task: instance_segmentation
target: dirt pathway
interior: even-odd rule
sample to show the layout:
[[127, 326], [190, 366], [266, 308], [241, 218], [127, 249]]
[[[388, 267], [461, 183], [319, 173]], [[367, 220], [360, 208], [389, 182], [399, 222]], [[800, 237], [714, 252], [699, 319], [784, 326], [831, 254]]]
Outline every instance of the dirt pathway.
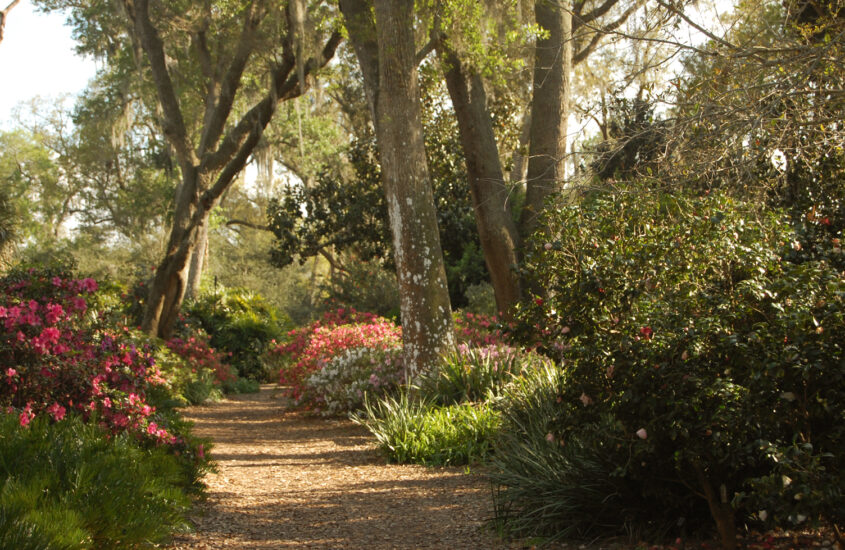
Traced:
[[295, 548], [439, 548], [446, 549], [507, 548], [482, 526], [490, 511], [490, 485], [479, 475], [465, 475], [462, 469], [431, 469], [419, 466], [385, 465], [365, 430], [348, 421], [311, 418], [284, 409], [284, 399], [268, 384], [257, 394], [242, 395], [208, 406], [189, 409], [186, 416], [196, 423], [195, 433], [215, 440], [213, 455], [219, 463], [219, 472], [208, 477], [209, 497], [194, 516], [197, 532], [176, 538], [172, 550], [229, 548], [258, 549]]

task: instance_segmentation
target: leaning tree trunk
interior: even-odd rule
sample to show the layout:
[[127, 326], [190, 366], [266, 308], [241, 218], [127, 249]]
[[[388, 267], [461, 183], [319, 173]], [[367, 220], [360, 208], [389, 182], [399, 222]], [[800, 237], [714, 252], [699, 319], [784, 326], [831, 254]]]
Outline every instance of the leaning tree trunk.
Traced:
[[498, 310], [506, 319], [510, 319], [513, 308], [521, 297], [520, 283], [516, 270], [518, 260], [519, 236], [508, 205], [508, 189], [505, 182], [490, 114], [487, 108], [485, 91], [481, 76], [461, 63], [456, 54], [445, 47], [439, 47], [438, 53], [445, 66], [445, 78], [456, 116], [467, 170], [476, 223], [485, 260], [494, 290]]
[[535, 50], [529, 155], [525, 201], [520, 219], [520, 236], [526, 240], [536, 229], [547, 197], [560, 189], [564, 177], [567, 125], [573, 61], [571, 2], [560, 2], [568, 5], [560, 5], [556, 2], [537, 0], [535, 4], [535, 15], [537, 24], [548, 33], [548, 37], [538, 40]]
[[190, 260], [197, 246], [199, 229], [208, 219], [208, 210], [200, 210], [202, 206], [199, 200], [200, 180], [199, 170], [183, 168], [183, 180], [177, 195], [174, 213], [174, 219], [166, 251], [165, 257], [159, 265], [149, 291], [142, 326], [144, 331], [162, 338], [170, 337], [187, 290], [190, 267]]
[[342, 0], [341, 4], [350, 38], [360, 62], [374, 120], [392, 235], [399, 287], [406, 372], [412, 375], [436, 365], [440, 355], [455, 344], [450, 305], [433, 197], [424, 146], [414, 44], [413, 2], [406, 0], [375, 0], [375, 23], [371, 19], [370, 3], [363, 0]]

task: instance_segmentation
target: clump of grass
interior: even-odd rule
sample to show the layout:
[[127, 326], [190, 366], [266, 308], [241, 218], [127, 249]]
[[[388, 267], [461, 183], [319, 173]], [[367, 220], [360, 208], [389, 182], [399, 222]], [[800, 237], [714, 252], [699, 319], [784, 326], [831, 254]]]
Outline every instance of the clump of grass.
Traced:
[[487, 403], [476, 404], [466, 403], [442, 407], [434, 406], [430, 401], [410, 398], [406, 391], [395, 397], [388, 396], [373, 403], [365, 401], [364, 411], [351, 417], [354, 421], [370, 430], [389, 461], [400, 463], [415, 463], [433, 466], [464, 465], [486, 461], [491, 454], [493, 438], [497, 432], [500, 424], [499, 414]]

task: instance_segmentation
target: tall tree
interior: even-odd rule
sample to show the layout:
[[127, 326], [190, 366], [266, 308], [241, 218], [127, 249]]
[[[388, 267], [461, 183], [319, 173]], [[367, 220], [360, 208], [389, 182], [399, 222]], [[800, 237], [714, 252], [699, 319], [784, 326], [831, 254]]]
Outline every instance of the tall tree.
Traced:
[[441, 354], [454, 344], [450, 302], [424, 145], [417, 71], [413, 2], [405, 0], [341, 0], [340, 4], [351, 43], [359, 60], [376, 133], [393, 240], [394, 255], [400, 290], [400, 300], [406, 368], [413, 373], [432, 367]]
[[[181, 180], [176, 193], [172, 225], [164, 258], [158, 266], [148, 297], [142, 327], [153, 335], [168, 336], [175, 322], [186, 291], [190, 261], [199, 244], [211, 210], [245, 166], [275, 112], [278, 103], [301, 95], [311, 84], [313, 74], [330, 60], [342, 38], [338, 31], [332, 32], [320, 50], [310, 56], [306, 41], [304, 1], [294, 0], [281, 4], [264, 0], [242, 0], [233, 2], [161, 3], [148, 0], [123, 0], [116, 5], [95, 0], [81, 3], [58, 0], [43, 0], [50, 7], [71, 7], [74, 22], [106, 51], [123, 47], [134, 55], [138, 70], [155, 94], [160, 126], [180, 169]], [[96, 17], [111, 25], [109, 32], [97, 34]], [[319, 29], [312, 29], [314, 36], [321, 36]]]
[[515, 268], [520, 256], [523, 240], [533, 232], [547, 196], [562, 189], [566, 156], [567, 124], [570, 113], [571, 80], [574, 66], [588, 58], [607, 34], [618, 28], [643, 4], [642, 0], [577, 0], [535, 0], [534, 15], [540, 35], [535, 44], [531, 108], [527, 118], [529, 153], [526, 181], [526, 195], [518, 226], [514, 224], [509, 191], [505, 183], [500, 154], [494, 135], [493, 123], [485, 92], [487, 86], [480, 67], [453, 46], [460, 39], [453, 30], [446, 30], [434, 37], [459, 125], [480, 238], [496, 295], [497, 308], [507, 316], [523, 293]]

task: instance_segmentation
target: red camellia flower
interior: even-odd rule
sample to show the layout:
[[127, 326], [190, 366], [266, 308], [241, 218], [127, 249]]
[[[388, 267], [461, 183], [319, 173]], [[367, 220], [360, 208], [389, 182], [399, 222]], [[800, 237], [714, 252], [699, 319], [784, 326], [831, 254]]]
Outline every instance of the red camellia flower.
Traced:
[[650, 340], [652, 336], [653, 332], [653, 331], [650, 327], [646, 326], [640, 329], [640, 333], [646, 340]]

